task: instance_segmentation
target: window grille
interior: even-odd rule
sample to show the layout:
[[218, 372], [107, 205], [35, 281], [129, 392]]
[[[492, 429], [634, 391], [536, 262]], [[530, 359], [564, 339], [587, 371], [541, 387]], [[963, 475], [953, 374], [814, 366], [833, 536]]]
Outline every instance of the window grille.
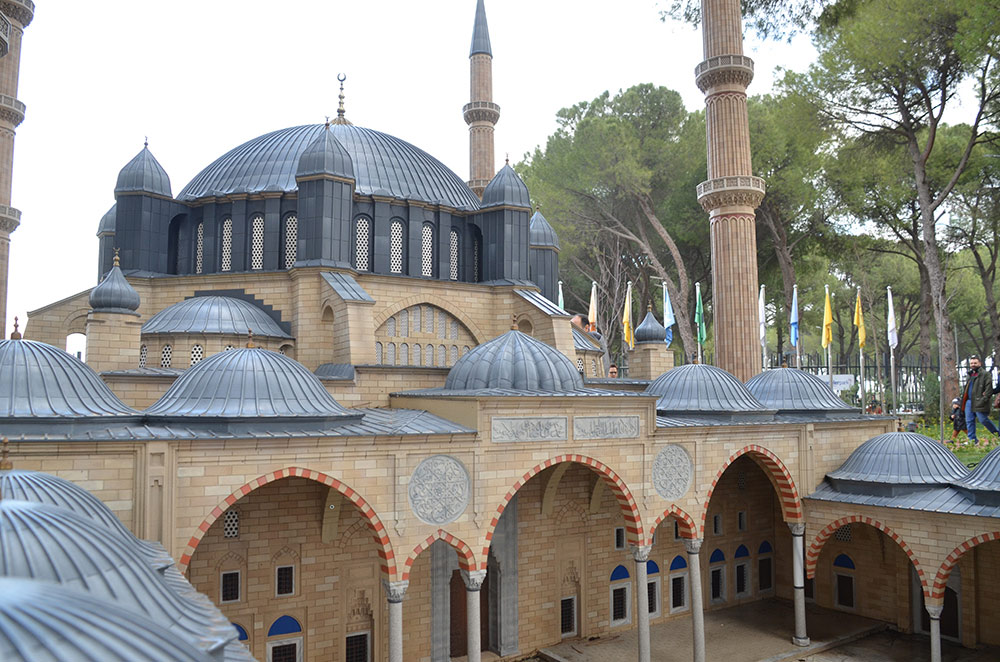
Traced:
[[236, 510], [229, 510], [225, 512], [223, 529], [224, 533], [224, 538], [238, 538], [239, 534], [239, 512]]
[[715, 514], [712, 519], [713, 523], [713, 535], [722, 535], [723, 529], [722, 514]]
[[198, 223], [196, 231], [195, 270], [196, 274], [201, 274], [203, 270], [204, 231], [204, 223]]
[[596, 376], [600, 376], [598, 375], [596, 359], [592, 359], [591, 363], [592, 371], [592, 375], [596, 377]]
[[469, 352], [470, 351], [470, 347], [468, 346], [463, 346], [462, 353], [463, 356]]
[[424, 363], [427, 366], [434, 366], [434, 346], [430, 344], [425, 346]]
[[290, 643], [286, 644], [276, 645], [270, 648], [270, 662], [298, 662], [298, 643]]
[[409, 345], [406, 343], [401, 343], [399, 350], [399, 365], [409, 365]]
[[169, 345], [165, 345], [161, 351], [161, 360], [160, 364], [162, 368], [167, 368], [171, 367], [172, 353], [172, 347]]
[[773, 581], [772, 577], [773, 569], [772, 561], [771, 557], [766, 557], [758, 559], [758, 587], [761, 592], [771, 590], [773, 587]]
[[368, 633], [347, 635], [346, 641], [345, 662], [369, 662], [369, 637]]
[[360, 271], [368, 271], [370, 267], [369, 245], [370, 241], [370, 224], [369, 219], [362, 217], [357, 220], [356, 229], [355, 267]]
[[297, 216], [293, 214], [288, 216], [285, 221], [285, 269], [292, 268], [297, 260], [297, 231], [298, 229]]
[[221, 260], [221, 271], [226, 272], [230, 271], [232, 267], [232, 239], [233, 225], [231, 217], [223, 220], [222, 233]]
[[235, 346], [230, 344], [225, 346], [224, 351], [231, 351], [235, 349]]
[[433, 230], [432, 226], [428, 224], [423, 224], [421, 234], [421, 274], [425, 277], [433, 277]]
[[414, 344], [413, 349], [412, 360], [412, 364], [417, 366], [421, 365], [421, 352], [422, 348], [420, 344]]
[[584, 363], [582, 358], [578, 357], [576, 363], [578, 372], [583, 372], [584, 370]]
[[437, 352], [437, 365], [443, 367], [447, 366], [446, 355], [446, 349], [444, 345], [439, 345]]
[[612, 625], [615, 625], [627, 622], [628, 618], [628, 589], [626, 585], [612, 589]]
[[450, 324], [450, 339], [458, 339], [458, 334], [459, 326], [457, 320], [452, 320]]
[[147, 363], [147, 359], [148, 353], [147, 346], [143, 344], [140, 348], [139, 359], [139, 368], [145, 368]]
[[385, 363], [388, 365], [396, 365], [396, 347], [395, 343], [388, 343], [386, 350], [386, 356]]
[[576, 634], [576, 598], [574, 597], [563, 598], [561, 601], [560, 613], [561, 627], [561, 633], [564, 637], [568, 636], [572, 636]]
[[480, 275], [480, 242], [477, 236], [473, 242], [473, 282], [479, 282], [480, 280], [479, 273]]
[[390, 272], [398, 274], [403, 272], [403, 225], [400, 221], [395, 221], [391, 224], [390, 233]]
[[679, 610], [686, 607], [686, 575], [675, 575], [671, 577], [671, 611]]
[[450, 272], [449, 276], [451, 280], [459, 280], [459, 236], [457, 230], [453, 229], [450, 232]]
[[437, 314], [437, 333], [438, 337], [443, 339], [447, 338], [447, 320], [444, 311], [438, 309]]
[[409, 337], [409, 316], [408, 311], [404, 310], [399, 313], [399, 325], [398, 323], [400, 337]]
[[712, 568], [710, 574], [710, 586], [711, 602], [721, 602], [725, 600], [724, 592], [725, 588], [724, 583], [724, 568], [720, 567]]
[[626, 545], [625, 528], [623, 527], [616, 527], [614, 530], [614, 546], [615, 550], [624, 550]]
[[852, 534], [850, 524], [839, 527], [835, 532], [834, 535], [835, 540], [842, 542], [851, 542], [852, 538]]
[[651, 615], [656, 615], [659, 611], [659, 606], [658, 583], [654, 581], [647, 582], [647, 590], [648, 612]]
[[738, 511], [738, 531], [747, 531], [747, 515], [746, 511]]
[[744, 597], [750, 594], [750, 587], [748, 579], [748, 563], [740, 563], [735, 566], [735, 591], [737, 597]]
[[449, 360], [452, 365], [457, 361], [459, 357], [458, 352], [458, 347], [455, 345], [451, 345], [449, 353]]
[[201, 345], [196, 344], [191, 347], [190, 365], [193, 366], [202, 360], [204, 356], [204, 351]]
[[281, 596], [290, 595], [294, 595], [294, 566], [281, 566], [276, 569], [276, 595]]
[[421, 306], [415, 306], [411, 309], [412, 311], [412, 320], [413, 328], [415, 333], [420, 333], [421, 329]]
[[423, 306], [423, 313], [424, 325], [423, 329], [424, 333], [432, 334], [434, 331], [434, 310], [429, 306]]
[[376, 364], [381, 365], [383, 362], [383, 346], [381, 342], [376, 342], [375, 347], [375, 358]]
[[396, 317], [390, 317], [386, 322], [386, 330], [387, 336], [392, 337], [396, 336]]
[[264, 220], [263, 216], [258, 214], [253, 217], [251, 221], [251, 270], [257, 270], [263, 269], [264, 239]]
[[223, 572], [221, 576], [221, 602], [225, 603], [230, 602], [236, 602], [240, 600], [240, 571], [233, 571], [231, 572]]

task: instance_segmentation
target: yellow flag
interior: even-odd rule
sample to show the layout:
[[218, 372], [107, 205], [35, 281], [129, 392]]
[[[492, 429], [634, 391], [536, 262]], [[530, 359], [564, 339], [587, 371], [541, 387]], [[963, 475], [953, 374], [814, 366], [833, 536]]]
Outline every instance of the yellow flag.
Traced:
[[854, 316], [854, 324], [858, 329], [859, 347], [863, 349], [866, 343], [866, 335], [860, 297], [860, 290], [858, 290]]
[[630, 281], [628, 284], [622, 320], [623, 330], [623, 342], [628, 345], [629, 349], [634, 349], [634, 337], [631, 319], [632, 297], [632, 284]]
[[592, 331], [597, 331], [597, 313], [598, 315], [597, 306], [597, 287], [596, 282], [592, 281], [592, 287], [589, 305], [588, 316], [590, 326], [591, 327], [585, 330]]
[[833, 321], [831, 300], [828, 288], [826, 288], [825, 305], [823, 323], [822, 346], [824, 349], [830, 345], [832, 341], [832, 327]]

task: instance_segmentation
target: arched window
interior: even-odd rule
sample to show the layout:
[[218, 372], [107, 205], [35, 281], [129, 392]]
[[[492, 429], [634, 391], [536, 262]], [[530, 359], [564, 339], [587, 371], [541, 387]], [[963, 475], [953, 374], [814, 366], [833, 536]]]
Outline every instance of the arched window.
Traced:
[[284, 254], [285, 268], [289, 269], [293, 267], [297, 259], [297, 236], [298, 226], [296, 214], [291, 214], [286, 217], [284, 232], [285, 237]]
[[[302, 640], [301, 634], [302, 628], [298, 621], [291, 616], [283, 615], [272, 623], [268, 631], [267, 637], [281, 637], [283, 638], [267, 642], [267, 661], [294, 661], [300, 659]], [[289, 636], [298, 634], [299, 636]]]
[[139, 361], [139, 368], [145, 368], [147, 363], [148, 350], [146, 345], [144, 344], [140, 346]]
[[164, 345], [161, 351], [161, 356], [160, 367], [165, 368], [170, 368], [172, 360], [172, 348], [170, 344]]
[[406, 343], [401, 343], [399, 350], [399, 365], [409, 365], [409, 345]]
[[446, 349], [444, 345], [439, 345], [437, 352], [437, 365], [442, 367], [447, 366]]
[[366, 271], [370, 270], [370, 242], [371, 232], [369, 219], [365, 217], [359, 217], [356, 222], [355, 233], [355, 268], [360, 271]]
[[386, 352], [385, 365], [396, 365], [396, 347], [395, 343], [388, 343]]
[[611, 623], [612, 627], [624, 625], [630, 623], [630, 591], [631, 585], [629, 572], [623, 565], [619, 565], [612, 572], [610, 578], [610, 601]]
[[434, 366], [434, 346], [428, 343], [425, 348], [424, 359], [424, 366]]
[[403, 223], [400, 221], [393, 221], [390, 227], [390, 272], [397, 274], [403, 273], [404, 235]]
[[846, 554], [840, 554], [834, 559], [833, 566], [835, 568], [834, 577], [834, 601], [836, 606], [842, 608], [851, 609], [855, 609], [855, 588], [854, 575], [855, 565], [852, 559]]
[[422, 346], [419, 344], [414, 344], [413, 346], [412, 359], [411, 364], [417, 366], [421, 365], [421, 356]]
[[458, 361], [459, 355], [459, 351], [457, 345], [451, 345], [449, 352], [449, 360], [451, 364], [453, 364]]
[[659, 568], [655, 561], [647, 560], [647, 591], [646, 596], [648, 603], [648, 612], [651, 618], [659, 617], [661, 613], [660, 587]]
[[197, 225], [196, 232], [195, 263], [195, 274], [201, 274], [203, 270], [204, 242], [204, 223], [202, 222]]
[[236, 623], [232, 623], [238, 634], [238, 641], [246, 641], [249, 639], [247, 631], [243, 627]]
[[383, 346], [381, 342], [376, 342], [375, 347], [375, 360], [376, 364], [381, 365], [383, 362]]
[[422, 226], [421, 235], [421, 275], [428, 278], [433, 277], [433, 272], [434, 252], [433, 248], [434, 238], [434, 231], [432, 225], [426, 223]]
[[450, 241], [450, 271], [449, 276], [451, 280], [459, 280], [459, 256], [460, 252], [459, 237], [458, 231], [452, 228], [449, 235]]
[[190, 360], [190, 365], [194, 366], [204, 358], [204, 351], [202, 346], [198, 344], [194, 344], [191, 349]]
[[741, 544], [735, 552], [734, 557], [736, 560], [734, 567], [734, 587], [736, 598], [746, 597], [750, 596], [752, 592], [750, 577], [749, 551], [747, 547]]
[[773, 590], [773, 571], [772, 548], [769, 542], [765, 540], [759, 545], [757, 566], [758, 590], [762, 592]]
[[670, 566], [669, 587], [670, 613], [674, 613], [687, 610], [688, 606], [688, 590], [687, 586], [688, 576], [688, 569], [687, 563], [683, 556], [677, 554], [671, 562]]
[[227, 217], [223, 221], [222, 227], [221, 248], [221, 271], [226, 272], [230, 271], [232, 267], [232, 242], [233, 224], [232, 219]]
[[263, 216], [259, 214], [255, 214], [251, 220], [251, 270], [259, 270], [263, 269], [264, 261], [264, 220]]
[[480, 250], [480, 240], [478, 236], [475, 236], [473, 240], [473, 282], [480, 282], [481, 267]]
[[711, 554], [709, 560], [710, 564], [714, 564], [710, 568], [710, 603], [721, 603], [726, 601], [725, 555], [720, 549], [716, 548]]

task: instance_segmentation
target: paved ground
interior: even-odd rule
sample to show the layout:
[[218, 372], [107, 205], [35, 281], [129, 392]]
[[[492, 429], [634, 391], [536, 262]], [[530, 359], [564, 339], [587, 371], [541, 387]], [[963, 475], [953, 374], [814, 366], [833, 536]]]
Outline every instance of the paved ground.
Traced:
[[[800, 658], [801, 662], [916, 662], [930, 659], [929, 643], [927, 637], [905, 635], [887, 630], [818, 654]], [[942, 647], [942, 662], [996, 662], [1000, 657], [1000, 650], [994, 647], [978, 650], [970, 650], [945, 641]]]

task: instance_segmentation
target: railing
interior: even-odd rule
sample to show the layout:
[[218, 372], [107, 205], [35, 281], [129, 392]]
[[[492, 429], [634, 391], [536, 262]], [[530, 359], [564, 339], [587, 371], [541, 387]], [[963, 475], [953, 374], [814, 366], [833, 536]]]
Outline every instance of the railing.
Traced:
[[765, 182], [762, 178], [754, 176], [730, 176], [704, 181], [697, 186], [697, 197], [700, 198], [711, 193], [729, 190], [744, 190], [748, 189], [760, 191], [761, 193], [765, 193], [766, 187]]

